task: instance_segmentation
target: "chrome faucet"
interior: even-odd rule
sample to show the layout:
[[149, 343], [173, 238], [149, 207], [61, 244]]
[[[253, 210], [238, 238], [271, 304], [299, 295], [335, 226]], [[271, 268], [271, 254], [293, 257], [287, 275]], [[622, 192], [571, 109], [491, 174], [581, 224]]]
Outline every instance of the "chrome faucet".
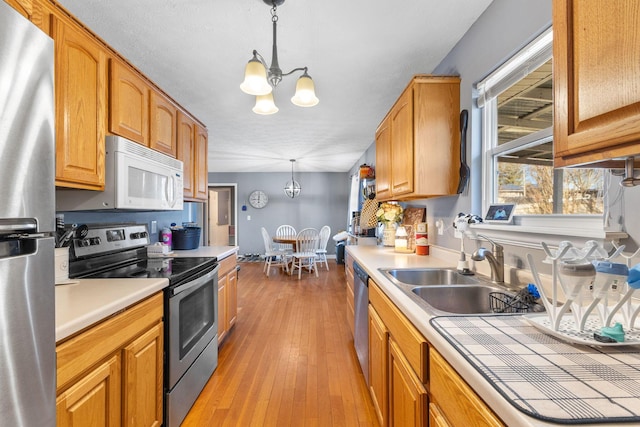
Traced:
[[483, 247], [479, 248], [473, 253], [471, 258], [475, 261], [482, 261], [486, 259], [490, 265], [491, 269], [491, 281], [498, 284], [504, 283], [504, 257], [503, 246], [495, 242], [486, 236], [478, 233], [478, 236], [488, 241], [493, 246], [491, 251]]

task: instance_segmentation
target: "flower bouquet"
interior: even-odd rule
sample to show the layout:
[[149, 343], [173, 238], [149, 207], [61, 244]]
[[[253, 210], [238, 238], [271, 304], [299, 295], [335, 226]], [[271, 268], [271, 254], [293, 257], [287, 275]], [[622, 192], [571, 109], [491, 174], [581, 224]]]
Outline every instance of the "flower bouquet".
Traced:
[[398, 203], [383, 202], [380, 205], [376, 215], [377, 220], [383, 225], [382, 242], [384, 246], [394, 246], [395, 242], [395, 230], [398, 223], [402, 220], [403, 213], [403, 209]]

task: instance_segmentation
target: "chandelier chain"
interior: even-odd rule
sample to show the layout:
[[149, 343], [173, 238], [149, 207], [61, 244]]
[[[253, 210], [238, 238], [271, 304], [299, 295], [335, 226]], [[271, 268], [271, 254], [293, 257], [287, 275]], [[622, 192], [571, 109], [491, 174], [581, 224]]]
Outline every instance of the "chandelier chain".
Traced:
[[272, 22], [274, 22], [274, 23], [278, 21], [277, 8], [277, 7], [274, 1], [271, 11], [272, 18]]

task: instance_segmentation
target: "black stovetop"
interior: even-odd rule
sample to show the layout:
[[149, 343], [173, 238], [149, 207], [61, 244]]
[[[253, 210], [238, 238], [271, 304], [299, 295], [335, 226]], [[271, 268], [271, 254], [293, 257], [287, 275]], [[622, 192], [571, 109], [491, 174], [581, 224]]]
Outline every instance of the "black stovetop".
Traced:
[[180, 283], [185, 279], [211, 269], [217, 265], [217, 257], [187, 257], [183, 258], [169, 257], [165, 258], [157, 257], [144, 257], [138, 252], [136, 257], [125, 259], [119, 259], [114, 262], [101, 263], [94, 259], [78, 261], [70, 265], [70, 277], [75, 278], [164, 278], [169, 279], [169, 286], [174, 286]]

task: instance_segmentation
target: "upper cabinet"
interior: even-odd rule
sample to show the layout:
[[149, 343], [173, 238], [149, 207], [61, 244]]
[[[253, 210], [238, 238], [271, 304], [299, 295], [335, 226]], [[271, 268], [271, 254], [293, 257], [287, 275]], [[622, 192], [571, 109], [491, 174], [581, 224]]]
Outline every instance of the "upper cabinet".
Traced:
[[177, 109], [176, 105], [160, 92], [155, 91], [151, 91], [150, 96], [150, 114], [149, 119], [150, 123], [149, 140], [150, 148], [164, 153], [172, 157], [177, 157]]
[[55, 91], [56, 131], [56, 185], [60, 186], [99, 190], [103, 190], [105, 181], [105, 136], [107, 64], [107, 51], [81, 28], [62, 18], [53, 17], [51, 27], [55, 48]]
[[126, 65], [115, 59], [110, 60], [110, 75], [109, 94], [110, 98], [109, 121], [109, 130], [113, 133], [129, 139], [145, 146], [149, 147], [149, 86], [139, 74]]
[[189, 201], [206, 201], [208, 196], [207, 157], [208, 135], [206, 129], [198, 124], [192, 117], [182, 111], [178, 111], [178, 154], [177, 158], [182, 161], [184, 166], [183, 175], [184, 188], [183, 190], [184, 200]]
[[391, 109], [376, 131], [376, 196], [378, 200], [409, 200], [456, 194], [459, 175], [460, 142], [459, 137], [460, 77], [444, 76], [417, 75], [411, 81]]
[[636, 37], [640, 23], [640, 11], [637, 0], [593, 1], [565, 0], [553, 0], [554, 58], [554, 165], [558, 167], [600, 163], [606, 167], [605, 160], [636, 155], [640, 155], [640, 69], [640, 39]]
[[[105, 136], [109, 133], [119, 135], [185, 162], [185, 184], [190, 191], [185, 191], [185, 200], [202, 201], [207, 199], [207, 160], [208, 140], [206, 128], [177, 104], [156, 85], [70, 14], [54, 0], [4, 0], [54, 39], [55, 53], [56, 167], [56, 186], [97, 190], [105, 190]], [[178, 109], [183, 110], [188, 122], [185, 127], [178, 116]], [[179, 129], [182, 125], [184, 143], [179, 154]]]

